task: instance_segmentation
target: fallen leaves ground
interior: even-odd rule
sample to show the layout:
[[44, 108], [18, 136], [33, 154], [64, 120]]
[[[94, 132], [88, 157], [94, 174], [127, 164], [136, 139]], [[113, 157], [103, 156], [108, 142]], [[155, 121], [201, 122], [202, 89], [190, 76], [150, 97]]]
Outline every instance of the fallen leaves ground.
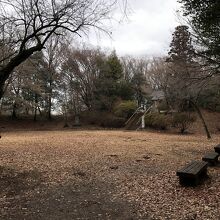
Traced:
[[216, 135], [210, 142], [204, 136], [184, 135], [185, 136], [148, 132], [102, 131], [20, 131], [3, 133], [0, 143], [0, 219], [106, 219], [194, 219], [220, 219], [220, 166], [208, 168], [209, 177], [204, 183], [195, 188], [187, 188], [179, 186], [176, 170], [192, 160], [200, 160], [202, 156], [220, 142], [220, 137]]

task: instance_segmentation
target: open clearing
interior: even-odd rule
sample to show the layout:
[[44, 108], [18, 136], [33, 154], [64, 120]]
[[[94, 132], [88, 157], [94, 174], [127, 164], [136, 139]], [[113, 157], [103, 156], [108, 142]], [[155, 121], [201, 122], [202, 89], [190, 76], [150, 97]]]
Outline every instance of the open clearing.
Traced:
[[212, 150], [214, 146], [220, 142], [220, 137], [215, 135], [210, 142], [203, 136], [188, 135], [186, 136], [147, 132], [100, 131], [17, 131], [15, 132], [5, 132], [1, 140], [0, 153], [0, 213], [1, 219], [103, 219], [207, 219], [220, 219], [220, 167], [208, 168], [209, 178], [203, 184], [195, 188], [185, 188], [180, 186], [175, 171], [191, 160], [200, 159], [208, 151]]

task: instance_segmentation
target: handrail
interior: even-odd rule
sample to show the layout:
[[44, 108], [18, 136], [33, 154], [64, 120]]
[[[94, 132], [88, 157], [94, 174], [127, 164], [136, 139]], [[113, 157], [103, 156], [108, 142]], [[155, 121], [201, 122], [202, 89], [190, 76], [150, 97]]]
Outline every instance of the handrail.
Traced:
[[[152, 107], [152, 104], [143, 114], [142, 116], [144, 116], [149, 112]], [[138, 124], [138, 123], [139, 122], [135, 123]]]
[[145, 111], [144, 115], [150, 111], [150, 109], [154, 106], [152, 105]]
[[[153, 105], [150, 106], [144, 113], [143, 116], [145, 116], [150, 110], [153, 107]], [[141, 125], [136, 129], [136, 131], [140, 129]], [[138, 124], [139, 121], [136, 124]], [[139, 119], [140, 120], [140, 119]]]
[[[142, 107], [139, 107], [133, 114], [125, 123], [126, 126], [137, 113], [139, 109], [142, 109]], [[152, 108], [152, 104], [144, 113], [143, 111], [143, 115], [144, 115]]]
[[127, 125], [137, 112], [141, 107], [139, 107], [133, 114], [125, 123], [125, 125]]

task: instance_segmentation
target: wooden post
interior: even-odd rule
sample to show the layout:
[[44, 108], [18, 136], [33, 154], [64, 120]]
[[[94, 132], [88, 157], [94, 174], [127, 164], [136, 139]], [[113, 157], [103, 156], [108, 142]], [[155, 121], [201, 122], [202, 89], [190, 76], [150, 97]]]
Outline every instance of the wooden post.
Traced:
[[143, 129], [145, 129], [145, 115], [143, 115], [141, 119], [141, 124], [142, 122], [141, 127]]

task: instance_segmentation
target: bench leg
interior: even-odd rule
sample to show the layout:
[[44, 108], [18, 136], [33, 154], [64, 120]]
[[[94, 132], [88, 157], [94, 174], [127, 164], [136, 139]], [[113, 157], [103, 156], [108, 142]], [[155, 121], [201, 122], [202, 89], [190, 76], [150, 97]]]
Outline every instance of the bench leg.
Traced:
[[200, 178], [204, 178], [208, 177], [207, 170], [206, 168], [200, 175]]
[[218, 159], [217, 159], [213, 161], [212, 166], [216, 166], [218, 163]]
[[186, 181], [186, 179], [182, 177], [179, 177], [179, 181], [180, 185], [185, 185]]
[[184, 177], [179, 177], [179, 181], [180, 185], [185, 186], [195, 186], [199, 184], [199, 177], [192, 178]]
[[198, 183], [200, 183], [202, 179], [204, 179], [208, 176], [207, 174], [207, 170], [204, 170], [199, 176], [191, 177], [192, 178], [188, 177], [181, 177], [180, 175], [179, 180], [180, 185], [185, 186], [196, 186], [200, 184]]
[[219, 161], [213, 160], [212, 161], [208, 161], [208, 165], [211, 166], [216, 166], [218, 162]]
[[194, 182], [195, 187], [196, 186], [200, 183], [200, 179], [197, 175], [197, 177], [195, 177]]

